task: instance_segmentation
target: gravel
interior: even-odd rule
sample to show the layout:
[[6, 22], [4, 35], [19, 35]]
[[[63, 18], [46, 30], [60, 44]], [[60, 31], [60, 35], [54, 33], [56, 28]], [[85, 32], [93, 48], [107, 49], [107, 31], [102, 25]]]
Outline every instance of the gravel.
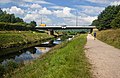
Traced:
[[120, 49], [117, 49], [111, 46], [96, 39], [94, 40], [93, 36], [90, 34], [88, 34], [87, 39], [87, 43], [85, 47], [86, 49], [86, 56], [89, 60], [90, 64], [92, 64], [91, 71], [93, 75], [93, 78], [120, 78]]

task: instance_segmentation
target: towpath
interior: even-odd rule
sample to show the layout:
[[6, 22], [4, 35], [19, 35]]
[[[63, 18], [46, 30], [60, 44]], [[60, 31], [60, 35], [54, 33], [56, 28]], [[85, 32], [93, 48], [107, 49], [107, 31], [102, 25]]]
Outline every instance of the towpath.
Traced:
[[89, 34], [88, 33], [87, 39], [87, 43], [85, 47], [86, 49], [86, 55], [89, 60], [90, 64], [92, 64], [92, 68], [91, 71], [93, 74], [93, 78], [120, 78], [120, 49], [117, 49], [111, 46], [96, 39], [95, 41], [93, 37], [93, 36]]

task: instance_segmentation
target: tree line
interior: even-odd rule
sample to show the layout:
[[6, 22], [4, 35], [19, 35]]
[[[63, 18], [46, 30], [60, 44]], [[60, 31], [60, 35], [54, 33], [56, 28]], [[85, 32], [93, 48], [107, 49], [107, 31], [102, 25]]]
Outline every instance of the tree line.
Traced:
[[96, 27], [100, 30], [104, 30], [114, 28], [114, 29], [119, 28], [120, 28], [120, 5], [114, 6], [116, 5], [112, 5], [107, 7], [106, 6], [105, 10], [104, 10], [99, 14], [97, 19], [93, 21], [91, 25], [97, 26]]
[[[15, 28], [20, 29], [26, 30], [24, 28], [27, 28], [28, 31], [28, 28], [32, 29], [37, 25], [35, 21], [32, 21], [29, 23], [24, 22], [22, 18], [17, 17], [13, 14], [10, 14], [5, 11], [2, 11], [1, 7], [0, 10], [0, 30], [6, 30], [17, 29]], [[20, 28], [21, 26], [22, 28]], [[25, 27], [23, 27], [23, 26], [24, 26]]]

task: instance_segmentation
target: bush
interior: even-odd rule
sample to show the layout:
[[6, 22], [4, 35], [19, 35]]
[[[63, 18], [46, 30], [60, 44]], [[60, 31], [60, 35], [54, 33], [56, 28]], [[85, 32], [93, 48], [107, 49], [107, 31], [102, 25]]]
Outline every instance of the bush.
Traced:
[[3, 65], [1, 63], [0, 65], [0, 78], [4, 76], [3, 75], [5, 74], [5, 69]]
[[0, 30], [21, 30], [19, 31], [24, 30], [22, 31], [28, 30], [32, 30], [32, 28], [25, 25], [26, 24], [16, 23], [12, 24], [14, 23], [8, 23], [0, 22]]

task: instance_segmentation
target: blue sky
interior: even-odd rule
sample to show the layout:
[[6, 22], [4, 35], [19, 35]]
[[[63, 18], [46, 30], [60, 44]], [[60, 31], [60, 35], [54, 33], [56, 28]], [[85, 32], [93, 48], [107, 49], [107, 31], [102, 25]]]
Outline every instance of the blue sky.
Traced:
[[97, 18], [97, 17], [100, 13], [100, 12], [104, 10], [105, 8], [106, 7], [110, 5], [118, 5], [120, 4], [120, 0], [0, 0], [0, 8], [8, 13], [12, 14], [13, 13], [17, 16], [22, 18], [27, 22], [33, 21], [33, 20], [37, 22], [38, 26], [41, 22], [41, 17], [44, 23], [48, 25], [61, 25], [65, 24], [70, 25], [75, 25], [76, 20], [76, 16], [78, 16], [78, 25], [90, 25], [93, 20]]

